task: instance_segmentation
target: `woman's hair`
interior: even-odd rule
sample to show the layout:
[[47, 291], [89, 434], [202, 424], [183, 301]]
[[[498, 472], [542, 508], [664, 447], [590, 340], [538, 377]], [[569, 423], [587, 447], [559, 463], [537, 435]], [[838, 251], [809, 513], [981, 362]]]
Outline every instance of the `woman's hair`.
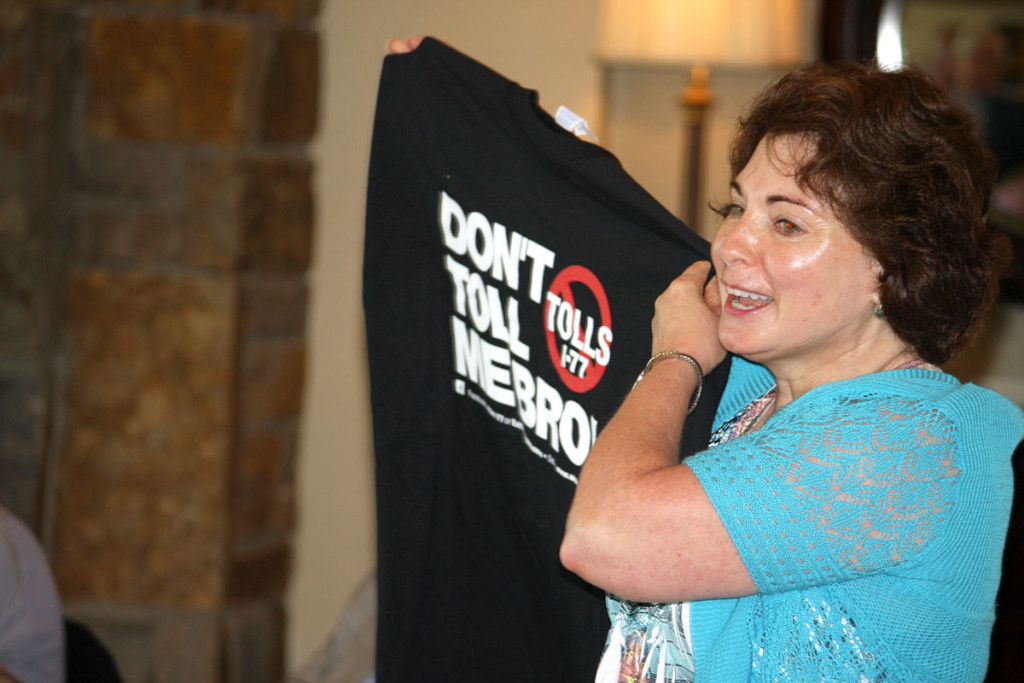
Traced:
[[762, 139], [768, 142], [779, 136], [797, 136], [810, 143], [810, 153], [797, 164], [796, 182], [829, 204], [835, 215], [881, 265], [880, 300], [890, 326], [928, 362], [943, 363], [964, 348], [977, 333], [998, 291], [998, 282], [1010, 255], [1006, 237], [988, 227], [985, 216], [996, 173], [995, 159], [983, 145], [975, 119], [926, 74], [912, 67], [889, 72], [872, 65], [849, 63], [813, 63], [787, 74], [761, 94], [741, 121], [730, 159], [734, 177], [744, 168]]

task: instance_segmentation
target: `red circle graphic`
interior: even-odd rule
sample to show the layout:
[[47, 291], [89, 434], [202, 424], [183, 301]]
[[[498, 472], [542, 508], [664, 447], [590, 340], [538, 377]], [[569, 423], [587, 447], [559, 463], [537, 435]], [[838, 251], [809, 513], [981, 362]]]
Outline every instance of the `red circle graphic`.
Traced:
[[[612, 328], [610, 308], [605, 290], [595, 274], [584, 266], [572, 265], [559, 272], [548, 291], [555, 295], [575, 309], [575, 298], [570, 287], [577, 283], [588, 288], [597, 302], [600, 314], [600, 327]], [[563, 362], [563, 356], [556, 329], [549, 329], [549, 310], [552, 302], [546, 296], [544, 310], [544, 323], [550, 357], [553, 365], [566, 387], [577, 393], [584, 393], [594, 388], [600, 381], [607, 366], [596, 363], [592, 357], [582, 377], [572, 372]], [[577, 327], [573, 332], [580, 337], [584, 332]], [[558, 327], [553, 324], [551, 328]]]

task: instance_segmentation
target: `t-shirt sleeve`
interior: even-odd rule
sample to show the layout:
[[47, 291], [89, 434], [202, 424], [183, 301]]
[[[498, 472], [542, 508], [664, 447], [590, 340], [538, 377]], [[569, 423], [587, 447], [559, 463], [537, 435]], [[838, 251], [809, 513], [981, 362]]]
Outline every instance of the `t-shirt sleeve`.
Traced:
[[951, 511], [962, 466], [957, 457], [955, 423], [932, 402], [896, 396], [860, 396], [854, 398], [838, 396], [812, 401], [796, 401], [778, 412], [761, 430], [733, 439], [687, 459], [728, 530], [753, 580], [764, 594], [849, 580], [902, 563], [923, 550], [936, 536]]

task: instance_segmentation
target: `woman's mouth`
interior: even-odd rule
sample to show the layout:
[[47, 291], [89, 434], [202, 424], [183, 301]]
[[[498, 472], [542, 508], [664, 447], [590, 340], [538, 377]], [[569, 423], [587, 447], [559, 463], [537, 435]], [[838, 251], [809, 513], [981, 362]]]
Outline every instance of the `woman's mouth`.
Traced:
[[738, 310], [744, 311], [748, 311], [763, 307], [771, 303], [774, 300], [769, 296], [743, 290], [726, 285], [725, 289], [728, 295], [727, 304]]

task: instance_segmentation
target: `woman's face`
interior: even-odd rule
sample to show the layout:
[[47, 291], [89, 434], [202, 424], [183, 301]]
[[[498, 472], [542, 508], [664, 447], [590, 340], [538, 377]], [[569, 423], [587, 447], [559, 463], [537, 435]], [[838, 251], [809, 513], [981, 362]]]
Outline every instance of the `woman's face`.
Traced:
[[732, 186], [730, 204], [723, 209], [723, 222], [712, 244], [712, 258], [717, 274], [723, 309], [718, 328], [721, 344], [728, 350], [777, 370], [781, 365], [828, 364], [846, 359], [855, 362], [876, 338], [883, 323], [875, 315], [879, 268], [876, 262], [839, 221], [828, 206], [799, 187], [789, 169], [805, 148], [797, 137], [779, 137], [769, 148], [763, 140]]

